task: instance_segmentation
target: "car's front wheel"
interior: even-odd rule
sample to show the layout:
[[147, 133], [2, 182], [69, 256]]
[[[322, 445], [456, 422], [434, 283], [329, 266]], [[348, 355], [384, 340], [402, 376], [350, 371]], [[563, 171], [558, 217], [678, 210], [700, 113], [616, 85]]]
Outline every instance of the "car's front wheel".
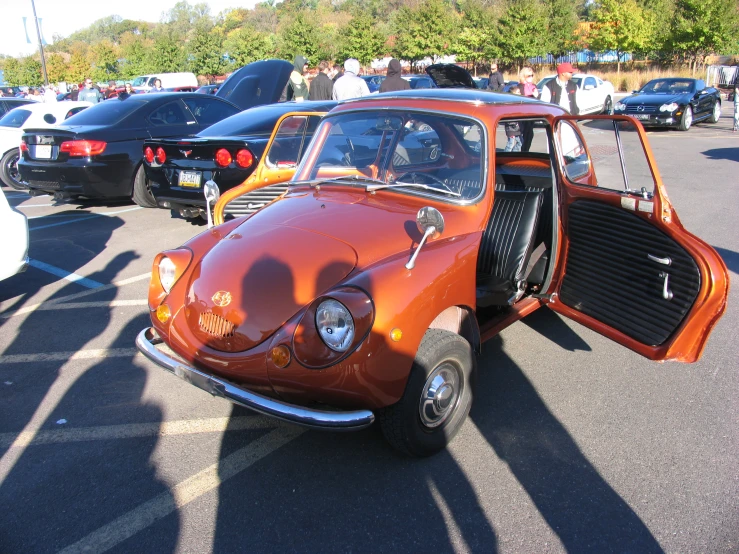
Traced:
[[8, 186], [18, 190], [27, 190], [27, 186], [20, 178], [17, 166], [17, 163], [19, 159], [19, 149], [15, 148], [6, 152], [0, 161], [0, 180]]
[[607, 96], [605, 100], [603, 110], [603, 114], [608, 115], [612, 115], [613, 113], [613, 104], [611, 96]]
[[156, 200], [151, 192], [150, 183], [146, 176], [143, 164], [141, 164], [138, 169], [134, 180], [132, 198], [135, 203], [140, 206], [146, 208], [156, 208], [157, 204]]
[[686, 106], [686, 107], [680, 120], [678, 128], [681, 131], [688, 131], [692, 124], [693, 118], [693, 114], [691, 106]]
[[470, 344], [462, 337], [449, 331], [438, 329], [429, 329], [424, 335], [413, 363], [403, 396], [397, 403], [380, 411], [378, 417], [384, 435], [393, 447], [409, 455], [421, 457], [429, 456], [443, 450], [459, 430], [468, 415], [472, 400], [472, 389], [475, 380], [476, 360]]
[[711, 116], [709, 120], [710, 123], [716, 123], [719, 121], [721, 114], [721, 103], [717, 100], [714, 105], [713, 111]]

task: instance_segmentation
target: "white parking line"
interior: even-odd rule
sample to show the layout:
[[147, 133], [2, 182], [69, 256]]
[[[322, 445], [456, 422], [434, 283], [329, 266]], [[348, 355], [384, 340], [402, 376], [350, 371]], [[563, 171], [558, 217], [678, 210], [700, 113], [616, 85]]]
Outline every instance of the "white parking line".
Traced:
[[25, 363], [32, 363], [56, 361], [66, 361], [90, 359], [122, 357], [132, 357], [140, 354], [137, 348], [111, 348], [109, 349], [93, 349], [63, 352], [53, 352], [30, 354], [16, 354], [0, 356], [0, 365], [4, 364]]
[[292, 426], [285, 426], [274, 430], [182, 482], [178, 484], [88, 535], [79, 541], [61, 550], [59, 554], [88, 553], [102, 553], [114, 547], [160, 520], [214, 489], [302, 434], [306, 430]]
[[[81, 217], [92, 215], [88, 212], [81, 212], [77, 213], [66, 213], [52, 214], [33, 216], [27, 217], [27, 220], [30, 220], [44, 218], [58, 218]], [[26, 207], [24, 206], [17, 206], [20, 207]], [[31, 207], [36, 207], [34, 206], [28, 206]]]
[[[18, 204], [20, 205], [15, 205], [14, 208], [27, 208], [46, 207], [51, 207], [58, 206], [55, 204], [36, 204], [22, 205]], [[44, 216], [40, 216], [38, 217], [42, 217]], [[49, 217], [51, 216], [47, 216], [45, 217]]]
[[70, 303], [58, 303], [47, 305], [41, 305], [34, 311], [50, 311], [55, 310], [78, 309], [103, 308], [128, 307], [135, 306], [148, 306], [148, 300], [144, 299], [135, 299], [133, 300], [119, 300], [92, 302]]
[[81, 221], [85, 221], [94, 218], [111, 216], [142, 209], [142, 208], [138, 206], [131, 208], [110, 212], [103, 212], [90, 214], [84, 217], [80, 217], [67, 221], [60, 222], [47, 225], [43, 225], [38, 227], [29, 228], [29, 231], [33, 231], [74, 223]]
[[118, 288], [141, 280], [150, 278], [150, 272], [125, 279], [94, 289], [68, 295], [25, 307], [10, 313], [0, 315], [0, 319], [5, 319], [33, 312], [39, 309], [47, 309], [42, 307], [58, 304], [90, 295], [115, 288]]
[[257, 415], [253, 416], [230, 417], [129, 424], [106, 426], [56, 429], [35, 432], [23, 431], [19, 433], [0, 433], [0, 448], [15, 448], [62, 443], [125, 439], [156, 436], [160, 437], [219, 432], [247, 430], [273, 429], [283, 424], [273, 419]]
[[103, 284], [88, 278], [79, 275], [75, 273], [68, 272], [62, 269], [34, 259], [29, 259], [29, 264], [30, 266], [41, 270], [61, 278], [78, 284], [87, 288], [98, 288], [104, 286]]

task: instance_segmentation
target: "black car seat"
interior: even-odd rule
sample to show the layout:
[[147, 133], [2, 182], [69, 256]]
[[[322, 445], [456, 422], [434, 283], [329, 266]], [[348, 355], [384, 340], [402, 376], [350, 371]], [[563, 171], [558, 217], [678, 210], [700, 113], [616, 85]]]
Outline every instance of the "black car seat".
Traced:
[[500, 306], [508, 306], [518, 301], [526, 290], [527, 283], [526, 278], [530, 259], [536, 239], [538, 222], [544, 193], [540, 191], [496, 191], [493, 210], [482, 238], [479, 252], [477, 270], [477, 307]]

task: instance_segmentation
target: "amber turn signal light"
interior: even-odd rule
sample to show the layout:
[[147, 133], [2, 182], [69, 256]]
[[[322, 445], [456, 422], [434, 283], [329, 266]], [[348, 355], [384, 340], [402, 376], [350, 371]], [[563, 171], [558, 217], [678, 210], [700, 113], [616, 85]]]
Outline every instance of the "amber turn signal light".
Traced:
[[290, 362], [291, 356], [290, 351], [288, 347], [284, 345], [278, 345], [271, 350], [271, 357], [273, 362], [277, 367], [282, 368], [286, 367]]
[[397, 342], [401, 340], [403, 332], [398, 328], [395, 328], [391, 330], [390, 334], [390, 338], [395, 342]]
[[167, 304], [162, 304], [157, 308], [156, 313], [157, 319], [162, 323], [166, 323], [170, 319], [171, 315], [170, 309]]

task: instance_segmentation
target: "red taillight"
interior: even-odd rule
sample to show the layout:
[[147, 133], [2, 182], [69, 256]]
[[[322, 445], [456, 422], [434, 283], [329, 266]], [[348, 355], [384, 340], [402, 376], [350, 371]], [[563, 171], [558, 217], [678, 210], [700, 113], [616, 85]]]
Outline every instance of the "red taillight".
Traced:
[[28, 152], [29, 150], [27, 145], [25, 141], [21, 141], [20, 146], [20, 152]]
[[159, 164], [164, 164], [167, 158], [164, 150], [162, 147], [158, 147], [156, 151], [156, 159]]
[[224, 148], [220, 148], [215, 155], [215, 160], [216, 164], [222, 167], [226, 167], [232, 162], [232, 158], [230, 152]]
[[251, 166], [253, 162], [253, 155], [248, 149], [242, 149], [237, 152], [236, 157], [236, 161], [237, 165], [243, 168], [247, 168]]
[[151, 147], [147, 146], [144, 150], [144, 157], [146, 161], [150, 164], [153, 163], [155, 155]]
[[73, 141], [64, 141], [60, 146], [60, 152], [68, 153], [70, 157], [87, 157], [102, 154], [106, 147], [106, 142], [102, 141], [86, 140], [77, 140]]

